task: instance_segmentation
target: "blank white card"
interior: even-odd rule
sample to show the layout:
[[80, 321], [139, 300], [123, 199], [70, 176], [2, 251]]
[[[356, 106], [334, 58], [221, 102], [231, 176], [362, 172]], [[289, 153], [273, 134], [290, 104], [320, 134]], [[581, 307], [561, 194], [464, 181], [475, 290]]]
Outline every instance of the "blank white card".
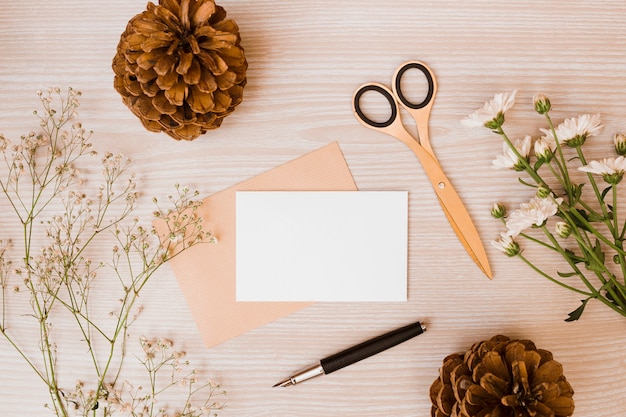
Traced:
[[248, 191], [236, 193], [236, 301], [407, 301], [407, 258], [408, 192], [388, 191], [314, 191], [310, 192], [292, 191]]

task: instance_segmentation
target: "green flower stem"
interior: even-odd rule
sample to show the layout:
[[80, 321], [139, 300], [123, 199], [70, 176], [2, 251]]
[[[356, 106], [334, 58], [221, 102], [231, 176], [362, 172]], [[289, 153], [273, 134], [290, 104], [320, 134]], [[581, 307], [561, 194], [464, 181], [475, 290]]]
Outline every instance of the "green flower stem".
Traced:
[[569, 215], [570, 213], [588, 229], [593, 235], [606, 244], [612, 249], [616, 251], [623, 251], [623, 249], [615, 245], [616, 244], [605, 237], [605, 236], [592, 226], [590, 222], [576, 210], [565, 210], [559, 209], [560, 213], [567, 218], [571, 225], [576, 223], [573, 220]]
[[564, 183], [563, 185], [567, 194], [570, 206], [574, 204], [574, 197], [572, 194], [572, 186], [571, 180], [569, 176], [569, 172], [567, 168], [567, 162], [565, 159], [563, 152], [562, 147], [557, 136], [555, 128], [551, 118], [548, 111], [544, 115], [548, 123], [555, 142], [557, 153], [557, 164], [561, 172], [563, 177]]
[[537, 267], [521, 254], [516, 255], [525, 262], [529, 267], [542, 276], [546, 278], [552, 282], [564, 288], [582, 295], [595, 298], [597, 297], [597, 293], [594, 292], [590, 293], [571, 286], [562, 282], [547, 274]]
[[502, 137], [509, 147], [512, 150], [524, 167], [526, 172], [531, 176], [536, 183], [540, 185], [544, 184], [543, 180], [537, 173], [530, 165], [526, 158], [521, 155], [501, 126], [500, 126], [494, 131]]
[[[612, 291], [613, 289], [605, 279], [600, 275], [598, 275], [599, 279], [604, 283], [602, 289], [606, 289], [620, 305], [618, 306], [613, 303], [601, 294], [589, 281], [581, 270], [576, 265], [566, 253], [549, 231], [543, 225], [542, 227], [546, 235], [559, 249], [563, 258], [566, 260], [572, 269], [592, 293], [590, 296], [600, 301], [622, 315], [626, 317], [626, 309], [620, 299], [616, 298], [616, 294]], [[540, 269], [538, 272], [545, 276]], [[538, 268], [532, 268], [536, 270]], [[575, 292], [580, 292], [580, 290]]]
[[[552, 158], [552, 160], [548, 165], [549, 168], [552, 173], [561, 185], [565, 191], [568, 187], [566, 181], [563, 176], [563, 175], [559, 174], [554, 168], [553, 164], [556, 164], [560, 169], [560, 164], [558, 160], [556, 158]], [[573, 204], [569, 200], [570, 205]]]
[[574, 272], [578, 275], [581, 280], [585, 285], [593, 294], [595, 298], [601, 296], [595, 288], [589, 281], [572, 260], [570, 256], [566, 253], [564, 248], [560, 245], [553, 235], [548, 230], [544, 224], [541, 228], [546, 236], [552, 243], [556, 249], [566, 261], [570, 266]]
[[[618, 205], [617, 184], [611, 184], [613, 203], [614, 236], [615, 241], [615, 245], [620, 248], [617, 252], [618, 259], [624, 280], [624, 284], [626, 285], [626, 257], [623, 248], [623, 231], [619, 236], [618, 233], [619, 229], [618, 212]], [[625, 224], [626, 227], [626, 221]]]
[[[590, 256], [598, 265], [602, 265], [603, 272], [608, 276], [607, 280], [600, 271], [595, 273], [598, 278], [606, 288], [607, 292], [611, 295], [615, 302], [619, 304], [619, 308], [626, 314], [626, 298], [623, 297], [623, 293], [625, 288], [607, 268], [603, 260], [599, 259], [590, 242], [581, 235], [578, 228], [573, 228], [573, 235], [577, 242], [580, 248], [586, 256]], [[589, 282], [584, 275], [566, 255], [563, 250], [563, 255], [570, 265], [582, 280], [587, 284]], [[609, 282], [613, 283], [615, 285], [607, 286], [605, 285]], [[553, 241], [557, 244], [559, 243], [550, 235]], [[615, 291], [615, 290], [621, 291], [619, 295]], [[595, 235], [598, 235], [597, 230]]]
[[[582, 208], [588, 212], [589, 213], [594, 215], [598, 217], [602, 217], [602, 215], [603, 214], [599, 213], [588, 204], [581, 200], [578, 201], [578, 202]], [[605, 218], [604, 222], [606, 223], [607, 220]]]
[[528, 240], [545, 247], [556, 252], [559, 252], [558, 248], [547, 243], [530, 235], [524, 233], [520, 233], [519, 237], [520, 236]]
[[[594, 177], [591, 173], [587, 173], [587, 176], [596, 196], [602, 211], [603, 216], [606, 220], [605, 222], [609, 228], [613, 236], [616, 236], [617, 230], [618, 229], [614, 229], [609, 219], [608, 211], [605, 203], [596, 181]], [[583, 166], [587, 164], [586, 160], [582, 151], [581, 145], [576, 147], [577, 154]]]
[[626, 237], [626, 222], [625, 220], [620, 236], [619, 234], [619, 239], [622, 240]]
[[[573, 227], [573, 235], [577, 242], [580, 248], [583, 252], [592, 256], [594, 260], [600, 264], [604, 265], [603, 261], [597, 257], [593, 249], [593, 245], [586, 233], [581, 235], [579, 227]], [[570, 224], [574, 224], [573, 220], [569, 217], [569, 213], [572, 213], [579, 221], [584, 222], [585, 226], [589, 228], [591, 233], [597, 238], [603, 241], [609, 246], [616, 250], [620, 250], [617, 246], [601, 234], [601, 233], [591, 226], [577, 210], [573, 210], [569, 211], [561, 211]], [[610, 275], [612, 275], [605, 265], [604, 270]]]

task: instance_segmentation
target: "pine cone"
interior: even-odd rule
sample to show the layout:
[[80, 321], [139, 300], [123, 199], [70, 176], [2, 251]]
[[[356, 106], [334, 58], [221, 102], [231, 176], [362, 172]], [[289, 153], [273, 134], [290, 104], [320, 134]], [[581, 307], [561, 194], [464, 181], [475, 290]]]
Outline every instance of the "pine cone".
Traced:
[[574, 409], [573, 390], [563, 374], [562, 365], [554, 360], [550, 352], [536, 348], [533, 342], [526, 340], [512, 340], [504, 336], [496, 336], [492, 339], [474, 344], [464, 355], [454, 354], [445, 357], [439, 376], [431, 385], [430, 394], [432, 404], [431, 417], [563, 417], [572, 416]]
[[223, 119], [241, 102], [246, 81], [247, 62], [241, 45], [238, 25], [232, 20], [226, 20], [226, 11], [211, 0], [159, 0], [159, 4], [147, 3], [147, 10], [132, 18], [121, 36], [112, 65], [115, 74], [114, 87], [122, 95], [123, 101], [150, 131], [164, 131], [177, 140], [193, 140], [208, 130], [219, 127]]

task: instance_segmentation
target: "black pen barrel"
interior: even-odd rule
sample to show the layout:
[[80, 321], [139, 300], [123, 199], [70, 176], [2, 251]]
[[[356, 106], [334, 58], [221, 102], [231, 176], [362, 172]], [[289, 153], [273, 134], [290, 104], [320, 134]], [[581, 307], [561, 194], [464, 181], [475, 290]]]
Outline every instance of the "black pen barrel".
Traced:
[[392, 331], [352, 347], [323, 359], [320, 362], [325, 374], [328, 374], [374, 355], [379, 353], [419, 335], [425, 331], [424, 326], [419, 322], [417, 322]]

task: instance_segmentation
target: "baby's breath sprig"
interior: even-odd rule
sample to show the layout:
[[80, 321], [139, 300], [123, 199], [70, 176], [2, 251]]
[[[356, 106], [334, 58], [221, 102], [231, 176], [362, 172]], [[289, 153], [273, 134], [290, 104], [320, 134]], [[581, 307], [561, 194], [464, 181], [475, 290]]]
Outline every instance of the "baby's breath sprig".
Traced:
[[[201, 203], [188, 188], [176, 185], [176, 195], [168, 198], [168, 210], [158, 206], [155, 214], [170, 232], [170, 239], [160, 240], [153, 226], [146, 229], [134, 215], [138, 200], [135, 177], [129, 172], [130, 160], [124, 156], [106, 152], [100, 159], [101, 175], [96, 191], [90, 193], [81, 171], [84, 158], [97, 159], [98, 153], [92, 149], [91, 134], [75, 119], [81, 93], [71, 88], [65, 93], [56, 88], [38, 92], [43, 110], [34, 112], [39, 121], [39, 133], [29, 132], [14, 143], [0, 134], [0, 204], [4, 206], [3, 222], [17, 222], [21, 229], [18, 236], [0, 241], [0, 271], [1, 309], [0, 332], [10, 347], [14, 348], [44, 384], [51, 397], [49, 407], [57, 415], [108, 416], [125, 411], [119, 402], [128, 384], [120, 383], [130, 327], [142, 309], [137, 302], [144, 287], [162, 264], [194, 244], [214, 241], [210, 233], [202, 229], [202, 218], [196, 213]], [[93, 381], [78, 382], [71, 390], [60, 380], [57, 359], [64, 342], [55, 337], [51, 320], [59, 314], [66, 318], [68, 312], [87, 351], [85, 361], [92, 369]], [[217, 386], [213, 383], [194, 388], [186, 393], [183, 408], [188, 416], [201, 416], [220, 407], [209, 401]], [[156, 362], [152, 358], [142, 361], [151, 381], [155, 381], [157, 371], [165, 366], [177, 369], [180, 364], [179, 354], [170, 350], [171, 342], [158, 341], [157, 346], [164, 352], [171, 352]], [[118, 303], [106, 318], [96, 313], [101, 310], [102, 299], [97, 299], [98, 308], [94, 308], [97, 286], [103, 276], [107, 279], [106, 292], [118, 291]], [[161, 390], [151, 385], [149, 414], [132, 407], [131, 415], [166, 416], [164, 409], [153, 407]], [[28, 325], [35, 327], [30, 333], [40, 335], [36, 342], [19, 340], [15, 328]], [[211, 388], [203, 393], [207, 402], [191, 411], [190, 398], [207, 387]], [[30, 307], [32, 320], [13, 320], [11, 312]], [[110, 258], [94, 259], [101, 247], [111, 246]], [[40, 357], [31, 357], [24, 346], [39, 346]], [[191, 383], [191, 373], [179, 380]], [[94, 162], [83, 164], [91, 170]]]
[[[579, 320], [589, 300], [598, 300], [621, 315], [626, 316], [626, 254], [623, 244], [626, 234], [626, 219], [619, 209], [624, 202], [619, 196], [618, 187], [626, 171], [626, 135], [617, 133], [613, 138], [615, 152], [619, 155], [599, 160], [587, 161], [584, 146], [589, 138], [597, 135], [602, 127], [599, 115], [586, 114], [567, 119], [555, 126], [551, 116], [552, 104], [545, 95], [536, 95], [533, 100], [534, 110], [545, 118], [547, 125], [535, 139], [528, 135], [522, 140], [511, 140], [504, 129], [505, 113], [514, 106], [516, 91], [509, 94], [499, 94], [463, 121], [464, 125], [485, 127], [503, 138], [503, 153], [493, 161], [494, 168], [506, 168], [525, 173], [529, 178], [519, 178], [519, 183], [535, 189], [535, 196], [527, 203], [522, 203], [519, 209], [508, 212], [502, 203], [492, 206], [492, 215], [504, 223], [506, 231], [492, 244], [508, 256], [519, 258], [539, 274], [553, 282], [584, 297], [580, 306], [569, 314], [567, 321]], [[520, 237], [561, 256], [565, 262], [561, 271], [544, 271], [526, 258], [518, 241]], [[547, 225], [553, 218], [557, 220], [552, 227]], [[586, 172], [586, 177], [580, 178], [579, 171]], [[576, 170], [571, 169], [572, 165], [578, 165]], [[571, 281], [578, 277], [578, 283]]]

